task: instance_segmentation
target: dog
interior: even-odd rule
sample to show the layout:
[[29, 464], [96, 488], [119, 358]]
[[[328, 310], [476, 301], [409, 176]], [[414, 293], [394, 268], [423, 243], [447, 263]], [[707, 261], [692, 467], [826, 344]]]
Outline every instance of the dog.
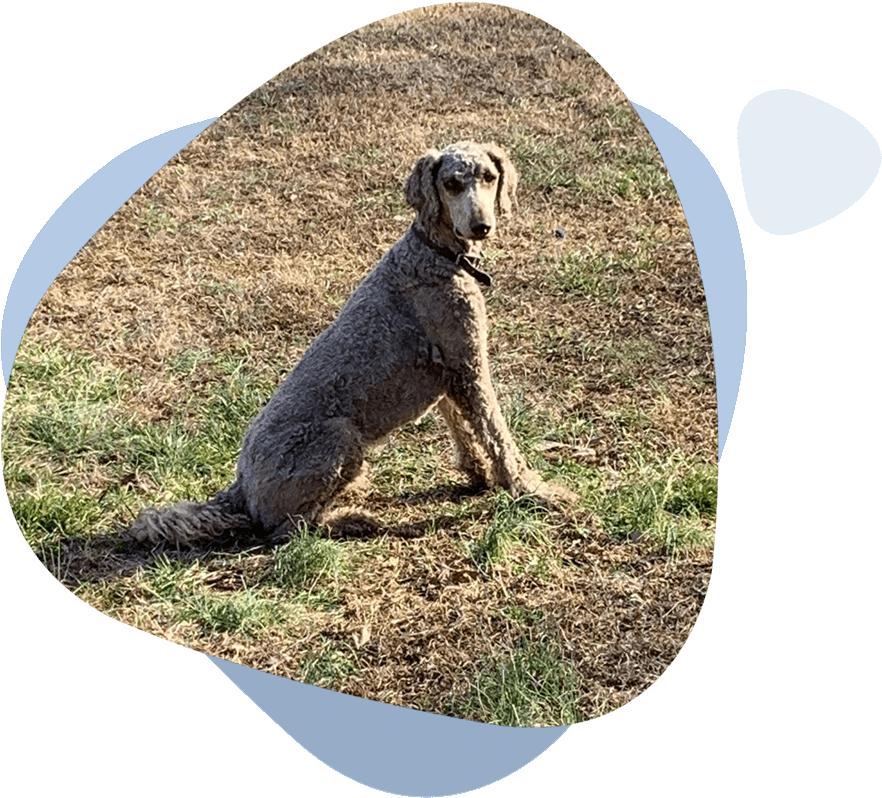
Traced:
[[530, 494], [547, 505], [562, 506], [576, 502], [577, 496], [564, 487], [545, 481], [527, 466], [508, 429], [491, 382], [487, 342], [487, 316], [481, 286], [490, 284], [490, 276], [480, 267], [483, 243], [496, 233], [498, 221], [515, 207], [518, 175], [503, 147], [460, 141], [441, 150], [430, 150], [417, 161], [404, 186], [406, 201], [417, 212], [410, 227], [363, 280], [332, 323], [316, 339], [246, 431], [234, 483], [205, 503], [182, 502], [166, 509], [145, 508], [129, 529], [134, 540], [191, 544], [229, 531], [250, 530], [283, 541], [299, 523], [327, 524], [343, 490], [365, 479], [364, 458], [368, 448], [435, 406], [452, 432], [458, 466], [474, 483], [506, 489], [514, 497]]

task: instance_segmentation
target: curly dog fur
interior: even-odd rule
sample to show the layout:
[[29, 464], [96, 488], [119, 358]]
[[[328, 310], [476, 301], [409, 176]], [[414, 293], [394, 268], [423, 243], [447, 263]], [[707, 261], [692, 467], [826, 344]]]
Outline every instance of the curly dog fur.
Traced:
[[550, 504], [569, 503], [577, 498], [567, 489], [545, 482], [527, 466], [507, 428], [491, 383], [487, 350], [487, 316], [479, 283], [490, 280], [477, 266], [483, 241], [495, 233], [498, 217], [509, 213], [515, 200], [518, 175], [502, 147], [460, 141], [440, 151], [431, 150], [418, 160], [404, 187], [407, 202], [417, 211], [413, 224], [358, 287], [335, 320], [313, 343], [252, 424], [245, 435], [234, 484], [205, 503], [183, 502], [163, 510], [145, 508], [129, 531], [138, 540], [190, 543], [228, 530], [255, 529], [276, 539], [284, 538], [298, 521], [328, 522], [335, 499], [362, 474], [365, 451], [392, 431], [436, 406], [450, 428], [455, 444], [458, 466], [476, 482], [504, 488], [514, 496], [532, 494]]

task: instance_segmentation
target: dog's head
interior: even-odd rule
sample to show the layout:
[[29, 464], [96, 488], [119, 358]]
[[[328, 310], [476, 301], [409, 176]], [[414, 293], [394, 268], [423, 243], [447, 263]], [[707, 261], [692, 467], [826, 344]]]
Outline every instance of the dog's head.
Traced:
[[404, 187], [407, 202], [417, 211], [419, 220], [426, 231], [441, 225], [449, 227], [455, 237], [465, 242], [486, 239], [495, 232], [497, 217], [509, 214], [516, 203], [517, 173], [503, 148], [495, 144], [477, 144], [470, 142], [458, 142], [440, 151], [431, 149], [417, 162]]

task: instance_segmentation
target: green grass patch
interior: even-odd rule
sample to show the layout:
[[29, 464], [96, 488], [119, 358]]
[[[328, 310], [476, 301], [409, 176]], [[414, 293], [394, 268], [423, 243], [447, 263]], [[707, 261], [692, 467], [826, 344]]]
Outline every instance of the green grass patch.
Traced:
[[[580, 204], [593, 198], [620, 199], [676, 198], [676, 192], [657, 149], [646, 135], [634, 109], [628, 105], [606, 105], [599, 109], [595, 122], [576, 136], [569, 133], [541, 134], [528, 128], [514, 127], [502, 139], [510, 154], [519, 165], [522, 185], [546, 193], [553, 193]], [[577, 96], [582, 88], [580, 84], [566, 82], [559, 87], [560, 96], [564, 98]]]
[[358, 149], [349, 151], [340, 155], [337, 161], [340, 165], [348, 170], [361, 172], [388, 165], [390, 156], [391, 155], [373, 144], [362, 149]]
[[454, 708], [453, 714], [468, 719], [504, 726], [560, 726], [581, 722], [584, 718], [579, 704], [583, 694], [577, 670], [566, 658], [559, 640], [553, 635], [535, 627], [527, 632], [508, 650], [477, 669], [471, 678], [471, 690]]
[[585, 93], [589, 88], [588, 84], [582, 81], [574, 81], [564, 80], [559, 83], [556, 88], [555, 93], [559, 98], [566, 98], [577, 97]]
[[632, 256], [633, 263], [636, 268], [643, 271], [654, 271], [656, 266], [655, 258], [655, 254], [659, 246], [654, 237], [657, 226], [653, 223], [646, 225], [635, 225], [635, 233], [637, 240], [636, 248]]
[[29, 545], [36, 549], [56, 543], [63, 539], [77, 538], [89, 533], [93, 527], [106, 517], [106, 511], [97, 498], [73, 491], [63, 491], [58, 486], [41, 480], [37, 485], [25, 490], [8, 490], [13, 514]]
[[143, 203], [138, 225], [152, 238], [162, 231], [172, 235], [176, 234], [179, 226], [177, 220], [163, 208], [160, 202], [152, 199], [146, 199]]
[[143, 582], [149, 592], [157, 599], [163, 601], [177, 601], [188, 594], [200, 588], [202, 582], [201, 573], [202, 569], [200, 563], [170, 558], [164, 554], [160, 554], [152, 564], [144, 571]]
[[673, 198], [677, 196], [673, 183], [667, 173], [660, 167], [659, 158], [655, 148], [647, 146], [637, 146], [624, 149], [618, 153], [616, 158], [598, 165], [591, 176], [580, 182], [579, 188], [592, 195], [606, 197], [616, 197], [628, 199], [648, 199], [656, 197]]
[[[506, 493], [499, 491], [495, 497], [496, 501], [493, 516], [480, 536], [469, 545], [469, 555], [476, 566], [483, 572], [491, 570], [494, 565], [503, 561], [510, 550], [516, 545], [529, 546], [539, 551], [548, 547], [549, 526], [546, 520], [547, 510], [528, 497], [513, 499]], [[532, 565], [537, 566], [541, 565], [537, 559]]]
[[578, 173], [580, 168], [585, 162], [597, 157], [599, 149], [595, 143], [584, 139], [574, 146], [574, 142], [563, 136], [539, 136], [529, 131], [517, 130], [506, 141], [507, 150], [520, 169], [520, 180], [525, 186], [545, 191], [568, 191], [580, 188]]
[[[278, 169], [263, 167], [254, 167], [244, 170], [241, 174], [241, 182], [243, 189], [247, 191], [257, 188], [274, 190], [277, 186], [279, 180]], [[270, 124], [275, 122], [277, 126], [281, 120], [273, 119]], [[284, 127], [283, 123], [280, 127]]]
[[239, 297], [243, 294], [243, 286], [239, 280], [234, 279], [225, 281], [215, 281], [209, 282], [206, 286], [206, 293], [212, 296], [221, 297], [231, 295]]
[[396, 216], [406, 214], [408, 207], [398, 186], [377, 189], [358, 195], [355, 200], [354, 207], [357, 213], [384, 216]]
[[[223, 486], [222, 482], [232, 477], [244, 430], [270, 392], [264, 381], [250, 379], [240, 369], [229, 372], [228, 363], [215, 361], [203, 350], [181, 353], [170, 368], [178, 374], [205, 367], [218, 378], [210, 380], [210, 396], [195, 396], [170, 421], [141, 424], [128, 409], [136, 404], [139, 388], [137, 381], [120, 372], [99, 365], [94, 358], [67, 350], [62, 344], [36, 345], [25, 339], [17, 355], [7, 395], [3, 431], [4, 476], [12, 509], [26, 537], [33, 545], [45, 538], [75, 536], [99, 529], [108, 530], [131, 518], [141, 504], [180, 498], [203, 499]], [[163, 492], [155, 496], [133, 497], [123, 486], [148, 472]]]
[[325, 638], [318, 651], [308, 653], [302, 661], [298, 677], [300, 681], [328, 689], [336, 689], [346, 677], [358, 673], [358, 666], [354, 651], [348, 644], [341, 644]]
[[296, 115], [281, 113], [269, 118], [269, 126], [278, 134], [284, 136], [295, 136], [301, 132], [301, 125]]
[[281, 587], [309, 593], [329, 585], [335, 585], [344, 572], [347, 561], [345, 548], [338, 542], [323, 537], [319, 529], [302, 522], [292, 534], [289, 541], [276, 549], [273, 555], [273, 580]]
[[663, 510], [676, 515], [688, 517], [696, 516], [704, 518], [715, 518], [717, 503], [717, 469], [705, 466], [699, 467], [672, 481], [671, 488], [666, 492]]
[[633, 107], [629, 104], [606, 104], [600, 107], [597, 111], [598, 116], [596, 121], [589, 131], [590, 138], [600, 141], [614, 138], [633, 137], [638, 130], [639, 117]]
[[666, 477], [636, 478], [608, 493], [600, 509], [603, 528], [615, 537], [633, 540], [645, 540], [661, 548], [668, 554], [676, 554], [692, 547], [708, 545], [713, 541], [713, 522], [716, 511], [717, 483], [715, 467], [685, 465], [678, 468], [673, 466]]
[[622, 259], [610, 253], [599, 253], [590, 249], [569, 252], [554, 260], [541, 257], [546, 261], [544, 282], [549, 289], [558, 293], [582, 295], [605, 301], [611, 301], [617, 297], [619, 290], [619, 281], [616, 276], [622, 271], [624, 264]]
[[397, 495], [420, 492], [437, 483], [437, 472], [441, 457], [437, 440], [447, 434], [446, 427], [439, 417], [432, 413], [404, 426], [391, 434], [384, 445], [372, 454], [371, 483], [376, 490]]
[[183, 377], [188, 377], [194, 374], [197, 368], [203, 365], [212, 363], [214, 356], [211, 350], [205, 346], [200, 348], [186, 349], [179, 352], [171, 356], [167, 363], [168, 370], [174, 374]]
[[253, 637], [265, 630], [284, 623], [287, 618], [287, 605], [280, 601], [275, 591], [251, 587], [242, 582], [241, 589], [218, 591], [205, 586], [209, 573], [200, 561], [188, 561], [161, 555], [141, 575], [141, 588], [151, 595], [155, 604], [163, 605], [182, 621], [197, 623], [202, 635], [207, 636], [224, 633]]
[[180, 613], [181, 620], [197, 622], [205, 635], [217, 634], [225, 632], [253, 636], [266, 629], [279, 624], [284, 618], [283, 608], [275, 600], [260, 597], [253, 591], [247, 589], [239, 592], [218, 594], [204, 592], [184, 597]]

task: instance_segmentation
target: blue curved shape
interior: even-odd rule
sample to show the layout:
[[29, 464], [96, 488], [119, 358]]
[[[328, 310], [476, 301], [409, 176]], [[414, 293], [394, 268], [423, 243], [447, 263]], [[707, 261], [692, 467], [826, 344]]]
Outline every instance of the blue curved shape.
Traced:
[[496, 726], [427, 713], [355, 697], [297, 682], [209, 656], [213, 663], [285, 731], [318, 759], [343, 775], [375, 789], [402, 795], [447, 796], [477, 789], [507, 776], [524, 766], [554, 743], [569, 728], [521, 728]]
[[[726, 199], [729, 200], [729, 207], [732, 208], [732, 214], [734, 217], [738, 210], [737, 199], [735, 189], [735, 184], [731, 181], [726, 173], [702, 152], [707, 161], [711, 166], [721, 185], [726, 193]], [[736, 222], [738, 221], [736, 216]]]
[[882, 152], [877, 141], [861, 123], [841, 110], [810, 95], [788, 89], [777, 89], [758, 95], [745, 105], [738, 122], [738, 144], [745, 198], [751, 216], [760, 229], [776, 235], [791, 235], [821, 224], [844, 212], [862, 197], [875, 180], [882, 163]]
[[[469, 796], [482, 795], [511, 796], [526, 783], [529, 778], [573, 735], [573, 726], [567, 726], [563, 734], [539, 755], [502, 779], [490, 783], [476, 789], [451, 795], [442, 796], [439, 798], [465, 798]], [[310, 753], [285, 731], [286, 736], [317, 765], [319, 769], [345, 793], [352, 798], [420, 798], [419, 796], [403, 795], [378, 789], [351, 778], [329, 766]]]
[[[0, 269], [0, 319], [4, 318], [6, 313], [6, 301], [9, 297], [9, 293], [12, 289], [12, 284], [24, 259], [35, 239], [55, 213], [54, 210], [49, 218], [28, 236], [3, 263], [2, 269]], [[9, 372], [1, 366], [6, 361], [0, 356], [0, 412], [2, 412], [4, 402], [6, 398], [6, 376]], [[12, 357], [15, 357], [15, 350], [12, 350]], [[8, 364], [12, 367], [11, 359]]]
[[713, 167], [689, 138], [663, 118], [643, 107], [634, 106], [660, 151], [677, 191], [690, 231], [701, 271], [712, 334], [718, 409], [718, 456], [722, 453], [734, 413], [742, 373], [746, 341], [747, 315], [747, 287], [744, 257], [737, 222], [728, 196]]
[[2, 337], [0, 341], [0, 357], [5, 382], [8, 386], [13, 359], [33, 310], [60, 272], [89, 240], [126, 201], [169, 160], [217, 118], [213, 118], [164, 133], [133, 146], [104, 166], [71, 194], [41, 229], [24, 256], [10, 287], [2, 321]]

